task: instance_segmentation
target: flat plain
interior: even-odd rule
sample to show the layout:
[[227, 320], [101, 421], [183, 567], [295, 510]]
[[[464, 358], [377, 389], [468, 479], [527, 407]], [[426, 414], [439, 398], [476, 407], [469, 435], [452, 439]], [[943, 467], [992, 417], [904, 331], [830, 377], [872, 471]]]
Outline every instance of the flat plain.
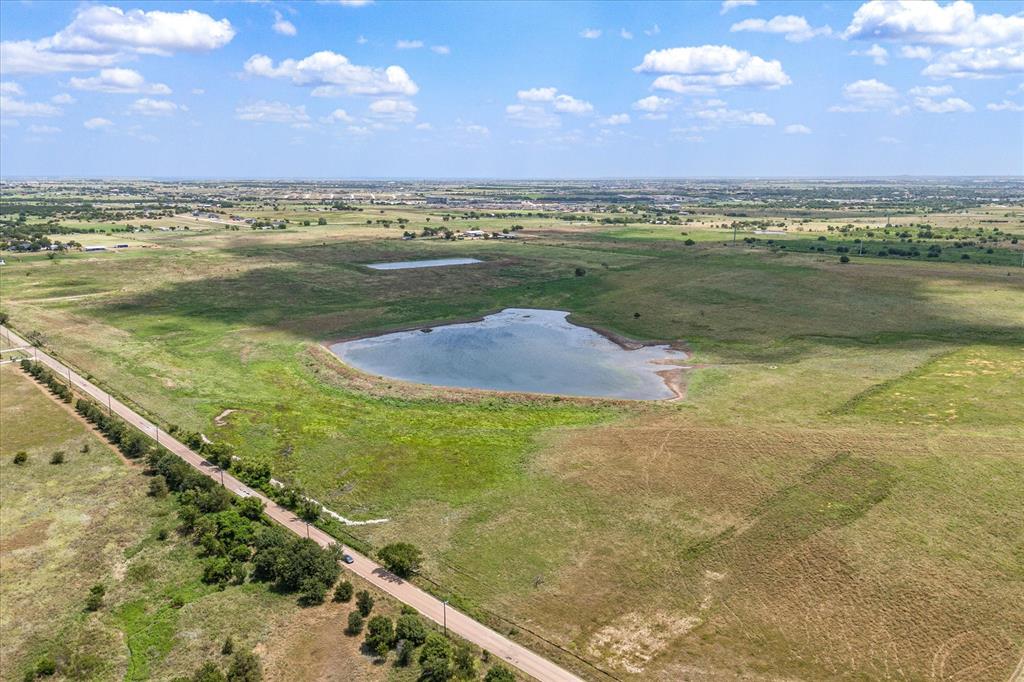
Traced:
[[[523, 215], [460, 217], [463, 212], [422, 206], [360, 204], [361, 211], [310, 209], [308, 201], [283, 199], [228, 209], [243, 216], [288, 221], [285, 230], [232, 229], [187, 215], [128, 223], [191, 228], [76, 237], [81, 243], [129, 243], [124, 251], [10, 256], [0, 272], [0, 292], [13, 324], [155, 418], [233, 444], [242, 458], [268, 462], [276, 478], [298, 484], [332, 509], [352, 519], [388, 518], [388, 523], [344, 529], [371, 547], [404, 539], [426, 552], [421, 584], [592, 679], [1007, 679], [1022, 654], [1024, 589], [1024, 425], [1024, 269], [1020, 268], [1023, 210], [1005, 205], [929, 215], [823, 209], [800, 222], [783, 212], [755, 218], [785, 225], [783, 234], [758, 234], [761, 223], [734, 230], [721, 208], [692, 214], [693, 224], [605, 223]], [[323, 344], [353, 336], [474, 318], [509, 307], [570, 310], [570, 320], [633, 340], [670, 343], [691, 353], [684, 400], [666, 402], [584, 400], [429, 388], [360, 374], [340, 364]], [[372, 272], [363, 263], [450, 257], [481, 258], [479, 266]], [[455, 229], [516, 230], [517, 239], [400, 238], [438, 224]], [[924, 253], [947, 234], [994, 223], [981, 246], [944, 246], [935, 258]], [[931, 237], [900, 241], [895, 234], [926, 219]], [[914, 246], [920, 257], [891, 255]]]

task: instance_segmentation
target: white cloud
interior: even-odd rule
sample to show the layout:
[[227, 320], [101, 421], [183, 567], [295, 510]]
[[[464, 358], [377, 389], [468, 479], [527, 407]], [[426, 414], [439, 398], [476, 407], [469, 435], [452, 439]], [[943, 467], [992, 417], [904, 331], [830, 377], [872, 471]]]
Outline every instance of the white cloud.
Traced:
[[459, 121], [458, 126], [459, 130], [468, 134], [476, 136], [485, 137], [491, 133], [488, 128], [482, 125], [471, 123], [467, 123]]
[[872, 44], [870, 48], [861, 51], [855, 50], [850, 53], [851, 56], [861, 56], [870, 57], [875, 65], [883, 66], [888, 63], [889, 55], [888, 50], [877, 44]]
[[506, 117], [513, 124], [521, 127], [541, 129], [558, 127], [561, 123], [560, 118], [540, 105], [532, 105], [515, 104], [506, 106]]
[[788, 42], [802, 42], [819, 35], [831, 35], [831, 28], [827, 26], [813, 29], [804, 17], [792, 15], [779, 15], [768, 20], [756, 18], [744, 20], [734, 24], [730, 28], [730, 32], [756, 32], [778, 34], [782, 34]]
[[758, 87], [772, 89], [792, 83], [777, 60], [769, 61], [725, 45], [704, 45], [695, 47], [678, 47], [648, 52], [640, 65], [634, 68], [635, 72], [669, 74], [660, 77], [654, 82], [653, 87], [674, 92], [692, 92], [694, 88], [706, 88]]
[[356, 42], [357, 44], [362, 45], [368, 43], [368, 39], [365, 36], [361, 35], [357, 37]]
[[734, 110], [722, 107], [718, 108], [697, 111], [694, 115], [698, 118], [716, 125], [753, 126], [775, 126], [775, 120], [763, 112], [753, 112]]
[[558, 94], [554, 100], [554, 109], [559, 112], [580, 115], [586, 114], [593, 111], [593, 105], [589, 102], [575, 98], [569, 95], [563, 94]]
[[28, 117], [49, 117], [62, 115], [62, 111], [57, 107], [47, 103], [39, 102], [26, 102], [7, 95], [0, 95], [0, 114], [5, 117], [15, 118]]
[[168, 100], [159, 100], [148, 98], [142, 98], [135, 101], [131, 107], [131, 112], [148, 116], [165, 116], [170, 115], [180, 110], [187, 111], [187, 107], [180, 105]]
[[967, 48], [940, 55], [922, 71], [923, 75], [935, 78], [983, 78], [1014, 74], [1024, 73], [1024, 49], [1012, 47], [998, 47], [996, 48]]
[[388, 99], [380, 99], [371, 103], [369, 107], [372, 116], [397, 122], [411, 122], [415, 117], [418, 110], [416, 106], [406, 100]]
[[397, 40], [395, 47], [400, 50], [419, 49], [424, 47], [423, 41], [419, 40]]
[[205, 89], [201, 88], [194, 88], [190, 91], [192, 95], [201, 96], [205, 94]]
[[524, 101], [541, 102], [547, 102], [554, 101], [557, 92], [557, 88], [551, 87], [540, 87], [517, 91], [517, 98]]
[[919, 86], [911, 88], [908, 92], [911, 96], [932, 97], [947, 96], [953, 94], [953, 88], [950, 86]]
[[933, 56], [932, 48], [925, 46], [913, 46], [903, 45], [900, 49], [900, 53], [903, 58], [914, 59], [920, 59], [930, 61]]
[[272, 26], [273, 31], [281, 35], [289, 36], [293, 36], [297, 35], [297, 30], [294, 24], [284, 18], [280, 12], [275, 10], [274, 12], [275, 20]]
[[71, 77], [70, 86], [78, 90], [112, 93], [145, 94], [163, 95], [170, 94], [171, 90], [167, 85], [160, 83], [147, 83], [144, 77], [135, 70], [123, 68], [110, 68], [101, 70], [98, 76], [85, 78]]
[[670, 109], [674, 106], [673, 100], [652, 95], [633, 102], [632, 108], [639, 111], [643, 111], [649, 113], [659, 113], [664, 112]]
[[260, 122], [288, 123], [294, 125], [308, 124], [310, 120], [304, 105], [293, 106], [282, 102], [261, 100], [251, 104], [238, 106], [235, 111], [235, 116], [238, 120]]
[[790, 124], [785, 127], [784, 132], [791, 135], [808, 135], [812, 133], [812, 129], [807, 126], [802, 124]]
[[998, 103], [990, 103], [985, 107], [991, 111], [1024, 112], [1024, 104], [1021, 104], [1005, 99]]
[[373, 4], [374, 0], [329, 0], [329, 1], [342, 6], [355, 8], [364, 7]]
[[890, 40], [913, 44], [926, 44], [959, 47], [985, 47], [1024, 42], [1024, 15], [1003, 16], [998, 14], [976, 15], [972, 4], [963, 0], [941, 5], [934, 0], [903, 0], [893, 1], [871, 0], [858, 7], [843, 36], [850, 39]]
[[587, 39], [595, 39], [600, 38], [603, 32], [601, 29], [587, 28], [580, 32], [580, 37]]
[[650, 36], [654, 36], [660, 34], [661, 32], [660, 26], [657, 24], [655, 24], [649, 29], [644, 30], [645, 35]]
[[7, 81], [5, 82], [0, 82], [0, 95], [17, 96], [21, 96], [25, 94], [23, 89], [19, 83]]
[[435, 45], [430, 48], [434, 53], [441, 55], [450, 55], [451, 51], [450, 47], [446, 45]]
[[631, 120], [629, 114], [625, 113], [618, 114], [614, 114], [599, 120], [600, 125], [615, 126], [629, 124]]
[[882, 136], [878, 138], [877, 137], [877, 141], [884, 144], [901, 144], [901, 140], [897, 138], [889, 136]]
[[430, 123], [424, 122], [416, 124], [415, 129], [421, 131], [429, 131], [433, 130], [433, 126]]
[[848, 103], [844, 105], [837, 105], [830, 107], [828, 111], [839, 112], [860, 112], [887, 109], [894, 105], [899, 96], [895, 88], [875, 79], [866, 79], [847, 84], [843, 88], [843, 97]]
[[418, 87], [402, 67], [393, 65], [385, 68], [369, 67], [352, 64], [345, 56], [329, 51], [319, 51], [301, 60], [285, 59], [276, 66], [270, 57], [258, 54], [249, 58], [244, 65], [245, 72], [250, 75], [271, 78], [283, 78], [291, 80], [294, 84], [318, 86], [312, 94], [316, 96], [335, 96], [343, 94], [372, 95], [415, 95], [418, 91]]
[[350, 115], [343, 109], [338, 108], [331, 112], [328, 116], [321, 118], [321, 121], [325, 123], [355, 123], [355, 118]]
[[113, 122], [108, 119], [100, 117], [93, 117], [83, 122], [83, 126], [88, 129], [92, 130], [108, 128], [113, 126]]
[[60, 133], [61, 129], [57, 127], [44, 125], [38, 125], [35, 124], [28, 126], [28, 132], [36, 134], [53, 134]]
[[737, 8], [744, 7], [751, 7], [757, 5], [757, 0], [723, 0], [720, 10], [720, 14], [725, 14]]
[[619, 34], [620, 38], [627, 40], [631, 40], [634, 38], [634, 34], [630, 31], [624, 28], [621, 28]]
[[52, 96], [50, 101], [55, 104], [61, 105], [65, 105], [75, 103], [76, 99], [71, 95], [67, 93], [59, 93], [59, 94]]
[[955, 97], [946, 99], [941, 101], [935, 100], [928, 97], [916, 97], [914, 100], [914, 106], [923, 111], [930, 113], [964, 113], [973, 112], [974, 108], [971, 104], [960, 98]]
[[102, 68], [139, 54], [169, 55], [179, 51], [209, 51], [226, 45], [236, 34], [228, 19], [216, 20], [206, 14], [193, 10], [180, 12], [129, 10], [100, 5], [84, 5], [79, 8], [70, 24], [52, 36], [38, 40], [5, 41], [0, 44], [0, 63], [5, 73], [45, 73]]

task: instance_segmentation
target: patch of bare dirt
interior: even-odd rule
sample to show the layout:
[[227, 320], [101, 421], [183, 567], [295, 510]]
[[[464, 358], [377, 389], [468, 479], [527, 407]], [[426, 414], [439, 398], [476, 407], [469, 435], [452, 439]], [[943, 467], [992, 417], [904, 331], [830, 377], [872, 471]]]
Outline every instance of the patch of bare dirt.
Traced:
[[25, 527], [10, 534], [0, 535], [0, 553], [5, 553], [39, 545], [45, 542], [48, 529], [52, 523], [52, 519], [46, 520], [40, 519]]
[[613, 666], [630, 673], [639, 674], [644, 672], [649, 662], [660, 653], [666, 650], [673, 640], [689, 632], [700, 623], [701, 619], [695, 616], [675, 616], [664, 612], [649, 613], [633, 612], [598, 630], [591, 636], [587, 646], [588, 654], [600, 660], [604, 660]]

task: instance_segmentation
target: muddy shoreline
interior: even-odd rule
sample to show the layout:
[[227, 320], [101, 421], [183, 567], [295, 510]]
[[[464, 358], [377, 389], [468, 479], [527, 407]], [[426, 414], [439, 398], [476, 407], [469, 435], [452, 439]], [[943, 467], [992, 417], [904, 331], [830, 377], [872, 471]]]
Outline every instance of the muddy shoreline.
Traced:
[[[318, 344], [324, 348], [339, 362], [347, 368], [369, 377], [376, 377], [348, 365], [331, 350], [331, 345], [396, 333], [425, 330], [454, 325], [481, 322], [485, 317], [499, 313], [509, 308], [502, 308], [489, 311], [481, 315], [447, 320], [443, 322], [396, 326], [375, 331], [322, 341]], [[521, 308], [527, 310], [548, 311], [553, 310], [567, 314], [567, 321], [576, 326], [588, 329], [611, 341], [622, 349], [628, 351], [636, 350], [647, 347], [665, 346], [684, 355], [683, 361], [692, 358], [691, 350], [678, 341], [638, 341], [599, 327], [573, 321], [571, 311], [552, 309]], [[622, 400], [628, 402], [674, 402], [685, 398], [684, 372], [690, 367], [678, 365], [665, 361], [668, 368], [655, 372], [663, 381], [668, 389], [673, 393], [673, 397], [649, 399], [611, 398], [610, 400]], [[590, 396], [574, 396], [567, 394], [552, 394], [515, 391], [498, 391], [486, 389], [459, 389], [489, 393], [502, 393], [510, 395], [560, 395], [564, 397], [586, 399], [595, 399]], [[431, 385], [412, 382], [402, 382], [417, 385]], [[404, 380], [389, 378], [390, 382]]]

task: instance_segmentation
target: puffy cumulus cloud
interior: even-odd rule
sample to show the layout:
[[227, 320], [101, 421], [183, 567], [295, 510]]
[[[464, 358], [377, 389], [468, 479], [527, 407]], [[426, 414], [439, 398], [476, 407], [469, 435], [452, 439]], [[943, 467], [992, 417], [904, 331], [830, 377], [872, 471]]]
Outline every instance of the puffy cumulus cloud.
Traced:
[[757, 0], [723, 0], [720, 9], [720, 14], [725, 14], [735, 9], [742, 7], [752, 7], [757, 5]]
[[112, 93], [145, 94], [163, 95], [170, 94], [171, 90], [167, 85], [160, 83], [147, 83], [144, 77], [138, 72], [131, 69], [121, 68], [102, 69], [97, 76], [84, 78], [72, 77], [69, 82], [71, 87], [78, 90]]
[[629, 124], [631, 121], [629, 114], [625, 113], [621, 113], [619, 114], [613, 114], [607, 117], [600, 119], [599, 124], [607, 126], [616, 126]]
[[348, 124], [355, 123], [355, 118], [348, 114], [346, 110], [339, 108], [333, 111], [328, 115], [321, 118], [321, 122], [330, 124], [335, 123], [346, 123]]
[[393, 65], [385, 68], [363, 66], [352, 64], [345, 56], [329, 51], [319, 51], [301, 60], [285, 59], [275, 66], [272, 58], [260, 54], [254, 55], [245, 62], [244, 72], [252, 76], [286, 79], [299, 86], [316, 86], [312, 94], [317, 96], [360, 95], [416, 95], [418, 87], [402, 67]]
[[395, 45], [396, 49], [404, 50], [415, 49], [419, 49], [424, 47], [423, 41], [419, 40], [398, 40]]
[[178, 111], [187, 111], [187, 107], [175, 103], [169, 100], [160, 100], [148, 98], [142, 98], [136, 100], [130, 108], [131, 112], [147, 116], [168, 116]]
[[972, 4], [963, 0], [941, 5], [934, 0], [872, 0], [858, 7], [843, 36], [850, 39], [891, 40], [914, 44], [928, 44], [958, 47], [983, 47], [1021, 43], [1024, 39], [1024, 15], [1005, 16], [998, 14], [977, 15]]
[[952, 97], [941, 100], [937, 100], [930, 97], [919, 96], [914, 98], [914, 106], [918, 109], [930, 113], [968, 113], [974, 111], [974, 107], [966, 101], [957, 97]]
[[301, 126], [310, 123], [310, 118], [304, 105], [295, 106], [280, 102], [260, 100], [254, 103], [238, 106], [235, 111], [235, 118], [244, 121], [283, 123]]
[[985, 106], [987, 110], [999, 112], [1003, 111], [1014, 112], [1024, 112], [1024, 104], [1018, 103], [1005, 99], [997, 103], [990, 103]]
[[0, 82], [0, 95], [17, 96], [21, 96], [25, 94], [23, 88], [17, 82], [4, 81], [6, 82]]
[[521, 127], [537, 129], [554, 128], [562, 125], [559, 117], [542, 106], [531, 104], [513, 104], [506, 107], [506, 118], [514, 125]]
[[524, 101], [539, 102], [552, 102], [557, 94], [557, 88], [551, 87], [541, 87], [517, 91], [517, 98]]
[[785, 127], [784, 132], [790, 135], [808, 135], [812, 133], [811, 127], [801, 124], [790, 124]]
[[863, 50], [855, 50], [850, 53], [851, 56], [859, 56], [870, 57], [875, 65], [883, 66], [888, 63], [889, 53], [885, 48], [877, 44], [872, 44], [870, 48]]
[[286, 36], [293, 36], [297, 35], [297, 29], [293, 23], [285, 19], [281, 13], [281, 12], [275, 10], [274, 13], [275, 20], [272, 26], [272, 30], [277, 33]]
[[589, 102], [564, 94], [559, 94], [554, 98], [553, 103], [554, 109], [559, 112], [577, 115], [581, 115], [593, 112], [593, 105]]
[[654, 113], [662, 113], [666, 112], [674, 107], [674, 101], [670, 99], [652, 95], [636, 101], [631, 107], [635, 110], [645, 112], [649, 114]]
[[371, 116], [396, 122], [406, 123], [413, 121], [418, 110], [416, 106], [405, 100], [389, 99], [376, 100], [369, 105]]
[[193, 10], [179, 12], [132, 10], [100, 5], [86, 5], [79, 8], [70, 24], [52, 36], [37, 40], [3, 41], [0, 45], [0, 68], [7, 73], [49, 73], [100, 68], [112, 65], [136, 54], [156, 54], [166, 56], [179, 51], [207, 51], [222, 47], [233, 39], [235, 31], [228, 19], [217, 20], [207, 14]]
[[76, 102], [75, 98], [71, 95], [67, 93], [60, 93], [54, 96], [50, 99], [54, 104], [63, 105], [71, 104]]
[[100, 117], [93, 117], [83, 122], [84, 127], [90, 130], [106, 129], [113, 126], [113, 122], [108, 119]]
[[579, 33], [580, 37], [591, 40], [600, 38], [604, 32], [600, 29], [592, 28], [586, 28]]
[[658, 89], [681, 93], [692, 92], [702, 89], [744, 87], [776, 88], [792, 83], [778, 60], [766, 60], [726, 45], [704, 45], [693, 47], [678, 47], [648, 52], [640, 65], [634, 68], [635, 72], [667, 74], [656, 79], [653, 86]]
[[714, 126], [722, 125], [737, 126], [775, 126], [775, 119], [762, 112], [734, 110], [722, 107], [711, 109], [699, 110], [694, 113], [694, 117], [708, 122]]
[[816, 28], [812, 27], [804, 17], [792, 15], [779, 15], [767, 20], [758, 18], [747, 19], [734, 24], [730, 27], [730, 32], [754, 32], [778, 34], [784, 35], [786, 40], [792, 42], [802, 42], [820, 35], [830, 35], [832, 31], [830, 27], [826, 26]]
[[892, 108], [895, 104], [899, 97], [898, 91], [891, 86], [876, 79], [866, 79], [847, 84], [843, 88], [843, 97], [847, 104], [831, 106], [828, 111], [837, 112], [860, 112], [881, 110]]
[[0, 116], [12, 118], [33, 117], [49, 117], [58, 116], [63, 113], [60, 108], [47, 103], [39, 102], [27, 102], [10, 95], [0, 94]]
[[940, 55], [922, 71], [923, 75], [935, 78], [960, 78], [977, 79], [1024, 73], [1024, 48], [1008, 47], [996, 48], [967, 48], [950, 52]]

